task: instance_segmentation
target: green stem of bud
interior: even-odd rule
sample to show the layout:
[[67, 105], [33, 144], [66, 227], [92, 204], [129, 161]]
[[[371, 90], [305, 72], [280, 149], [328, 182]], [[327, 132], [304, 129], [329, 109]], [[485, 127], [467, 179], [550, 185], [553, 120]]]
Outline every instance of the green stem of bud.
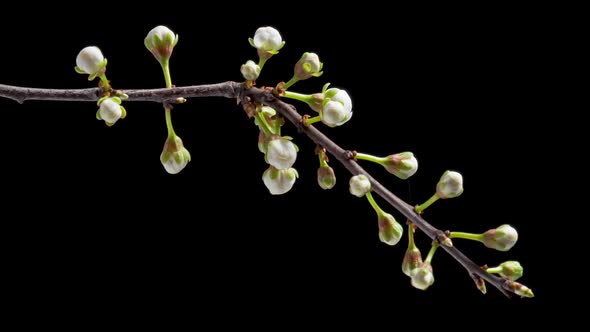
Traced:
[[435, 202], [439, 199], [439, 196], [435, 193], [432, 197], [422, 204], [416, 207], [415, 210], [416, 213], [421, 214], [424, 210]]
[[491, 273], [498, 273], [502, 272], [502, 267], [500, 266], [496, 267], [488, 268], [487, 267], [486, 272]]
[[266, 120], [265, 116], [264, 116], [263, 112], [257, 112], [255, 116], [259, 123], [260, 123], [260, 127], [266, 136], [270, 136], [275, 134]]
[[431, 248], [424, 262], [425, 263], [431, 264], [431, 261], [435, 253], [439, 246], [439, 243], [435, 241], [432, 244]]
[[414, 240], [414, 226], [412, 223], [408, 223], [408, 248], [409, 250], [413, 250], [417, 249], [417, 247]]
[[371, 205], [374, 209], [375, 211], [378, 215], [382, 215], [385, 213], [378, 205], [374, 199], [370, 191], [365, 195]]
[[169, 106], [165, 106], [165, 114], [166, 122], [168, 133], [168, 137], [171, 138], [175, 137], [176, 135], [172, 124], [171, 115], [171, 109]]
[[305, 125], [308, 126], [310, 125], [321, 121], [321, 117], [319, 116], [314, 116], [316, 117], [312, 117], [305, 120]]
[[293, 76], [289, 81], [282, 86], [282, 89], [285, 90], [286, 90], [294, 84], [300, 80], [297, 77]]
[[[173, 126], [171, 118], [171, 108], [170, 106], [165, 104], [164, 109], [165, 107], [165, 114], [166, 124], [168, 132], [168, 137], [171, 138], [176, 136]], [[160, 63], [164, 76], [165, 80], [166, 88], [172, 88], [172, 84], [170, 72], [169, 67], [169, 62], [170, 61], [166, 60]]]
[[383, 165], [386, 160], [386, 158], [381, 157], [377, 157], [372, 155], [361, 153], [356, 153], [355, 158], [355, 160], [364, 160], [369, 161]]
[[163, 61], [161, 64], [165, 80], [166, 86], [166, 88], [172, 88], [172, 84], [170, 72], [169, 67], [169, 61]]
[[103, 87], [104, 90], [107, 91], [111, 89], [111, 87], [107, 78], [106, 79], [106, 75], [103, 71], [103, 73], [99, 75], [99, 77], [102, 83]]
[[258, 67], [259, 65], [261, 72], [262, 70], [264, 66], [264, 65], [268, 59], [263, 57], [259, 57], [259, 60]]
[[460, 232], [450, 232], [449, 238], [459, 238], [472, 240], [476, 241], [483, 242], [483, 234], [479, 234]]
[[320, 149], [320, 153], [319, 151], [318, 155], [320, 167], [329, 167], [329, 166], [326, 160], [327, 159], [325, 155], [326, 154], [324, 150], [322, 149]]
[[306, 103], [309, 105], [311, 105], [312, 101], [312, 95], [309, 95], [303, 94], [287, 91], [284, 92], [284, 97], [301, 101]]

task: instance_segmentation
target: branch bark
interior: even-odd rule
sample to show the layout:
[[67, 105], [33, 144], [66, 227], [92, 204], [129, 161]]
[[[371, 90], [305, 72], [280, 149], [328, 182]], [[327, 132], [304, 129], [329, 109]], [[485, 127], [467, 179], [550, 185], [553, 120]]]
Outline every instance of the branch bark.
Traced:
[[[242, 101], [246, 97], [250, 97], [252, 101], [272, 107], [294, 125], [302, 133], [317, 144], [323, 147], [332, 155], [353, 175], [363, 174], [368, 177], [372, 185], [372, 190], [413, 223], [431, 239], [435, 241], [442, 231], [434, 227], [415, 212], [413, 207], [395, 195], [376, 180], [353, 159], [351, 151], [345, 150], [338, 145], [313, 126], [304, 126], [302, 117], [293, 105], [288, 104], [273, 95], [271, 91], [257, 88], [245, 89], [242, 83], [229, 81], [224, 83], [179, 87], [168, 89], [138, 89], [120, 90], [130, 97], [124, 102], [133, 101], [170, 102], [180, 97], [186, 98], [197, 97], [216, 97], [235, 98]], [[20, 103], [29, 100], [78, 101], [97, 101], [102, 95], [102, 90], [98, 88], [82, 89], [44, 89], [21, 87], [0, 84], [0, 97], [11, 99]], [[488, 282], [509, 298], [512, 290], [506, 280], [486, 272], [454, 246], [450, 247], [440, 245], [448, 254], [464, 267], [470, 276], [478, 276]]]

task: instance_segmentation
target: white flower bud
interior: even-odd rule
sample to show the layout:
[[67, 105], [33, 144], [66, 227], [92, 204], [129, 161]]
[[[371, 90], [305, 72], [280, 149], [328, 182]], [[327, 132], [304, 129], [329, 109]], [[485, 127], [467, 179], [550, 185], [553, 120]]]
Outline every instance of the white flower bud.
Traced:
[[144, 40], [144, 44], [148, 50], [152, 53], [157, 60], [161, 63], [164, 61], [168, 61], [172, 53], [174, 47], [178, 41], [178, 35], [175, 35], [168, 27], [164, 26], [157, 26], [150, 31], [147, 36]]
[[403, 227], [395, 219], [391, 214], [387, 213], [378, 213], [378, 219], [379, 237], [380, 241], [391, 246], [396, 245], [400, 240], [403, 234]]
[[294, 70], [294, 76], [299, 80], [305, 80], [313, 76], [318, 77], [322, 75], [321, 71], [324, 63], [321, 63], [317, 54], [313, 53], [305, 52], [301, 58], [295, 65]]
[[283, 47], [284, 43], [280, 34], [279, 31], [272, 27], [262, 27], [257, 29], [255, 33], [254, 38], [250, 38], [251, 45], [261, 51], [267, 52], [273, 54], [275, 54]]
[[352, 117], [352, 102], [350, 97], [346, 91], [335, 88], [330, 88], [324, 94], [324, 98], [320, 112], [321, 121], [328, 126], [331, 127], [339, 126], [347, 122]]
[[103, 55], [99, 48], [95, 46], [86, 47], [80, 51], [76, 59], [76, 63], [77, 67], [75, 68], [78, 73], [89, 74], [92, 79], [99, 74], [105, 69], [106, 65], [106, 60]]
[[262, 178], [265, 185], [269, 191], [273, 195], [281, 195], [289, 191], [293, 186], [295, 182], [296, 178], [298, 178], [298, 172], [294, 168], [284, 169], [279, 170], [272, 166], [270, 166], [263, 174]]
[[191, 159], [190, 153], [183, 145], [181, 138], [175, 135], [171, 137], [168, 137], [165, 143], [163, 151], [160, 158], [162, 164], [167, 172], [171, 174], [176, 174], [186, 167], [186, 166]]
[[434, 283], [434, 279], [432, 267], [429, 263], [423, 263], [419, 268], [413, 269], [410, 273], [411, 281], [411, 285], [416, 288], [421, 290], [425, 290]]
[[278, 169], [287, 169], [291, 167], [296, 161], [297, 153], [298, 148], [288, 138], [282, 137], [277, 137], [273, 139], [268, 143], [267, 148], [266, 158], [268, 163]]
[[333, 169], [329, 166], [321, 166], [318, 168], [317, 175], [317, 180], [320, 187], [325, 190], [330, 189], [334, 187], [336, 183], [336, 177]]
[[412, 152], [404, 152], [385, 157], [383, 164], [387, 171], [401, 179], [406, 179], [410, 177], [415, 174], [418, 168], [418, 163]]
[[516, 243], [518, 239], [518, 234], [516, 230], [511, 226], [506, 224], [500, 226], [495, 229], [487, 230], [483, 235], [483, 239], [482, 241], [486, 247], [487, 247], [501, 251], [507, 251], [511, 249]]
[[253, 81], [257, 79], [260, 73], [261, 69], [258, 64], [251, 60], [249, 60], [244, 64], [242, 65], [240, 70], [244, 78], [247, 80]]
[[99, 100], [99, 109], [96, 116], [100, 120], [104, 120], [107, 125], [111, 126], [120, 119], [126, 117], [126, 112], [124, 108], [120, 105], [121, 101], [118, 97], [111, 97], [104, 99]]
[[416, 246], [412, 247], [408, 247], [404, 256], [402, 263], [402, 269], [403, 273], [410, 277], [411, 277], [411, 271], [421, 266], [423, 262], [420, 250]]
[[439, 181], [436, 188], [437, 194], [441, 199], [454, 198], [460, 196], [463, 192], [463, 179], [461, 174], [457, 172], [453, 171], [446, 171], [442, 176]]
[[358, 197], [362, 197], [366, 195], [371, 189], [371, 184], [369, 180], [366, 176], [361, 174], [362, 175], [358, 175], [351, 177], [350, 182], [349, 180], [350, 190], [349, 188], [351, 194]]

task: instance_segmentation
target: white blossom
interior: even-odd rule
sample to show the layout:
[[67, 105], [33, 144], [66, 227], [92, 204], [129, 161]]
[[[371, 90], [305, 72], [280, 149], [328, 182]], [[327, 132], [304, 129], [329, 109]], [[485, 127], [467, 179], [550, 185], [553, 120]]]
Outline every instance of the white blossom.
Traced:
[[324, 94], [324, 98], [320, 112], [320, 117], [322, 122], [330, 127], [340, 126], [350, 120], [352, 113], [352, 102], [350, 97], [346, 91], [335, 88], [330, 88]]
[[243, 76], [246, 80], [250, 80], [253, 81], [257, 79], [259, 75], [261, 70], [260, 66], [253, 61], [249, 59], [246, 63], [241, 66], [240, 70]]
[[121, 101], [118, 97], [111, 97], [100, 101], [100, 105], [97, 114], [97, 119], [105, 121], [107, 125], [111, 126], [120, 119], [126, 117], [126, 112], [124, 108], [120, 105]]
[[352, 176], [349, 182], [350, 189], [349, 189], [351, 194], [358, 197], [362, 197], [366, 195], [371, 189], [371, 184], [369, 180], [366, 176], [361, 174], [361, 175]]
[[297, 147], [288, 139], [283, 137], [279, 137], [271, 140], [268, 144], [267, 149], [266, 157], [268, 163], [278, 169], [287, 169], [291, 167], [295, 163], [297, 156]]
[[284, 43], [280, 34], [279, 31], [272, 27], [262, 27], [257, 29], [255, 33], [254, 37], [251, 41], [252, 46], [262, 51], [265, 51], [271, 53], [275, 53], [281, 49]]
[[81, 73], [90, 74], [88, 75], [95, 76], [99, 72], [105, 67], [106, 63], [105, 59], [101, 51], [98, 47], [94, 46], [88, 46], [81, 50], [78, 55], [76, 59], [76, 70]]
[[167, 172], [171, 174], [176, 174], [186, 167], [186, 166], [191, 159], [190, 153], [183, 145], [181, 138], [175, 135], [168, 137], [165, 143], [163, 151], [160, 157], [161, 162]]
[[421, 290], [425, 290], [434, 283], [434, 278], [431, 265], [428, 263], [423, 263], [420, 267], [413, 269], [410, 273], [411, 281], [411, 285], [416, 288]]
[[279, 170], [272, 166], [270, 166], [263, 174], [262, 178], [265, 185], [269, 191], [273, 195], [281, 195], [289, 191], [293, 186], [297, 177], [298, 177], [298, 172], [294, 168], [284, 169]]

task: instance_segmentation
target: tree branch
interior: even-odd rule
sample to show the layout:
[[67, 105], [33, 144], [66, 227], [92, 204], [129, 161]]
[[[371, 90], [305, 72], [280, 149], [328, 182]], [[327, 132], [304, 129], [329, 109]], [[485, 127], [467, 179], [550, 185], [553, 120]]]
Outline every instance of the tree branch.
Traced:
[[[413, 207], [396, 196], [375, 179], [352, 158], [352, 152], [343, 149], [313, 126], [304, 126], [302, 117], [293, 105], [288, 104], [273, 95], [271, 91], [255, 88], [245, 89], [242, 83], [228, 81], [223, 83], [181, 87], [177, 87], [170, 89], [155, 89], [121, 90], [130, 97], [126, 101], [138, 101], [169, 102], [181, 97], [187, 98], [194, 97], [219, 97], [234, 98], [242, 100], [247, 96], [253, 101], [267, 105], [273, 108], [298, 128], [299, 131], [307, 136], [314, 142], [323, 147], [354, 175], [363, 174], [368, 177], [372, 185], [372, 190], [413, 223], [431, 239], [435, 241], [442, 231], [434, 227], [415, 212]], [[0, 97], [12, 99], [20, 103], [30, 100], [79, 101], [96, 101], [103, 95], [100, 88], [80, 89], [43, 89], [11, 86], [0, 84]], [[491, 284], [506, 296], [510, 297], [510, 292], [513, 292], [506, 280], [486, 272], [455, 247], [440, 246], [466, 269], [470, 276], [479, 276]]]

